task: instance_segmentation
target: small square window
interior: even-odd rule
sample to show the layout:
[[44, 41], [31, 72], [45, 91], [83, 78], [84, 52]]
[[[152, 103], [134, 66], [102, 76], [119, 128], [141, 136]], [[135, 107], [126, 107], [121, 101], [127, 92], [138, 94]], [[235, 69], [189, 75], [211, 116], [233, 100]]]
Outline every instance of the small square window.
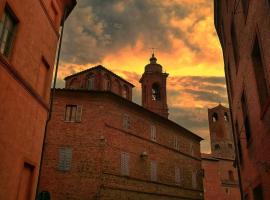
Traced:
[[78, 105], [66, 105], [65, 116], [65, 121], [68, 122], [80, 122], [81, 120], [82, 110], [82, 106]]

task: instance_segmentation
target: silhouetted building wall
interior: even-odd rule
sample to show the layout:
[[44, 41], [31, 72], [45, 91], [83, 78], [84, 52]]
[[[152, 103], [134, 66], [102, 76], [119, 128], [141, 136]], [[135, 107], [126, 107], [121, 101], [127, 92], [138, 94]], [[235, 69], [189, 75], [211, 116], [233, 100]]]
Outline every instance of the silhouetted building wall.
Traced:
[[32, 1], [28, 0], [1, 0], [0, 4], [0, 98], [1, 102], [0, 109], [1, 114], [0, 121], [0, 199], [7, 200], [12, 200], [16, 199], [25, 200], [33, 200], [36, 187], [45, 125], [49, 106], [49, 95], [55, 57], [59, 35], [60, 22], [63, 16], [65, 8], [70, 12], [76, 4], [76, 0], [36, 0]]
[[230, 1], [225, 1], [215, 0], [215, 25], [221, 44], [223, 51], [225, 70], [233, 121], [235, 137], [237, 140], [237, 148], [243, 192], [246, 199], [252, 200], [263, 199], [270, 199], [270, 103], [270, 20], [269, 22], [270, 12], [270, 1], [257, 0], [255, 1], [248, 0]]

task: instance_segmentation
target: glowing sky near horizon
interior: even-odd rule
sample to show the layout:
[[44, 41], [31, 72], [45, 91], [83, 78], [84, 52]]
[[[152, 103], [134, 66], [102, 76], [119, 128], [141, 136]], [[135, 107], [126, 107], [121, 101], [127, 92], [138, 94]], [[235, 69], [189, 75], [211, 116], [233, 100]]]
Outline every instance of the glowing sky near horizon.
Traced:
[[202, 143], [202, 151], [209, 152], [209, 134], [207, 118], [207, 109], [221, 103], [227, 106], [227, 97], [225, 83], [221, 48], [214, 28], [213, 13], [213, 0], [101, 0], [79, 0], [77, 6], [69, 17], [66, 23], [58, 86], [63, 86], [62, 79], [66, 76], [93, 66], [101, 64], [129, 81], [135, 85], [133, 101], [140, 104], [140, 86], [138, 81], [144, 70], [144, 66], [148, 63], [152, 48], [156, 48], [155, 53], [159, 64], [163, 65], [163, 70], [170, 74], [167, 88], [170, 113], [170, 119], [191, 130], [206, 139]]

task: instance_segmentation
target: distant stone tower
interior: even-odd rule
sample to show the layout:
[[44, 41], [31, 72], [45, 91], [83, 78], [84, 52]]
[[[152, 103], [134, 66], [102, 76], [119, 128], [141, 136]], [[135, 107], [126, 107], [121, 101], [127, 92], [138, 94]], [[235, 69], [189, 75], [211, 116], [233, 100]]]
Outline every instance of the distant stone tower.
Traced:
[[145, 65], [145, 71], [140, 80], [140, 81], [142, 88], [142, 106], [164, 117], [168, 118], [168, 108], [167, 104], [166, 85], [166, 80], [168, 76], [168, 74], [162, 72], [162, 66], [159, 64], [157, 64], [157, 58], [152, 53], [152, 57], [150, 59], [150, 64]]
[[219, 104], [218, 106], [211, 109], [208, 109], [208, 113], [209, 125], [211, 141], [211, 147], [212, 155], [215, 157], [221, 158], [234, 159], [234, 144], [233, 140], [232, 127], [230, 121], [230, 116], [229, 109]]

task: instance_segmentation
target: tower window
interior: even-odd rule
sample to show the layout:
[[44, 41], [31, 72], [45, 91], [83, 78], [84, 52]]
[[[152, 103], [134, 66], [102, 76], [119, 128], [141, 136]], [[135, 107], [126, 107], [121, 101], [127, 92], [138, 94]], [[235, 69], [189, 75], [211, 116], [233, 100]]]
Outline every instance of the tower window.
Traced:
[[216, 113], [215, 112], [212, 116], [212, 121], [214, 122], [218, 121], [218, 114]]
[[152, 100], [157, 101], [159, 101], [161, 99], [160, 90], [160, 86], [156, 83], [155, 82], [152, 86]]
[[257, 89], [259, 97], [259, 102], [262, 109], [265, 105], [269, 97], [269, 93], [267, 85], [266, 76], [262, 60], [262, 55], [260, 49], [258, 38], [257, 35], [256, 37], [252, 53], [252, 57], [253, 67], [255, 75], [256, 82], [257, 86]]
[[87, 78], [87, 89], [89, 90], [93, 90], [95, 87], [95, 75], [93, 74], [91, 75]]
[[225, 121], [229, 121], [228, 117], [228, 113], [226, 111], [224, 114], [224, 119]]
[[15, 19], [13, 12], [9, 9], [11, 8], [6, 7], [4, 10], [3, 14], [0, 21], [0, 53], [6, 57], [8, 57], [10, 53], [12, 46], [12, 42], [14, 38], [17, 22], [16, 17]]
[[231, 150], [233, 147], [233, 145], [232, 144], [228, 144], [228, 146]]

